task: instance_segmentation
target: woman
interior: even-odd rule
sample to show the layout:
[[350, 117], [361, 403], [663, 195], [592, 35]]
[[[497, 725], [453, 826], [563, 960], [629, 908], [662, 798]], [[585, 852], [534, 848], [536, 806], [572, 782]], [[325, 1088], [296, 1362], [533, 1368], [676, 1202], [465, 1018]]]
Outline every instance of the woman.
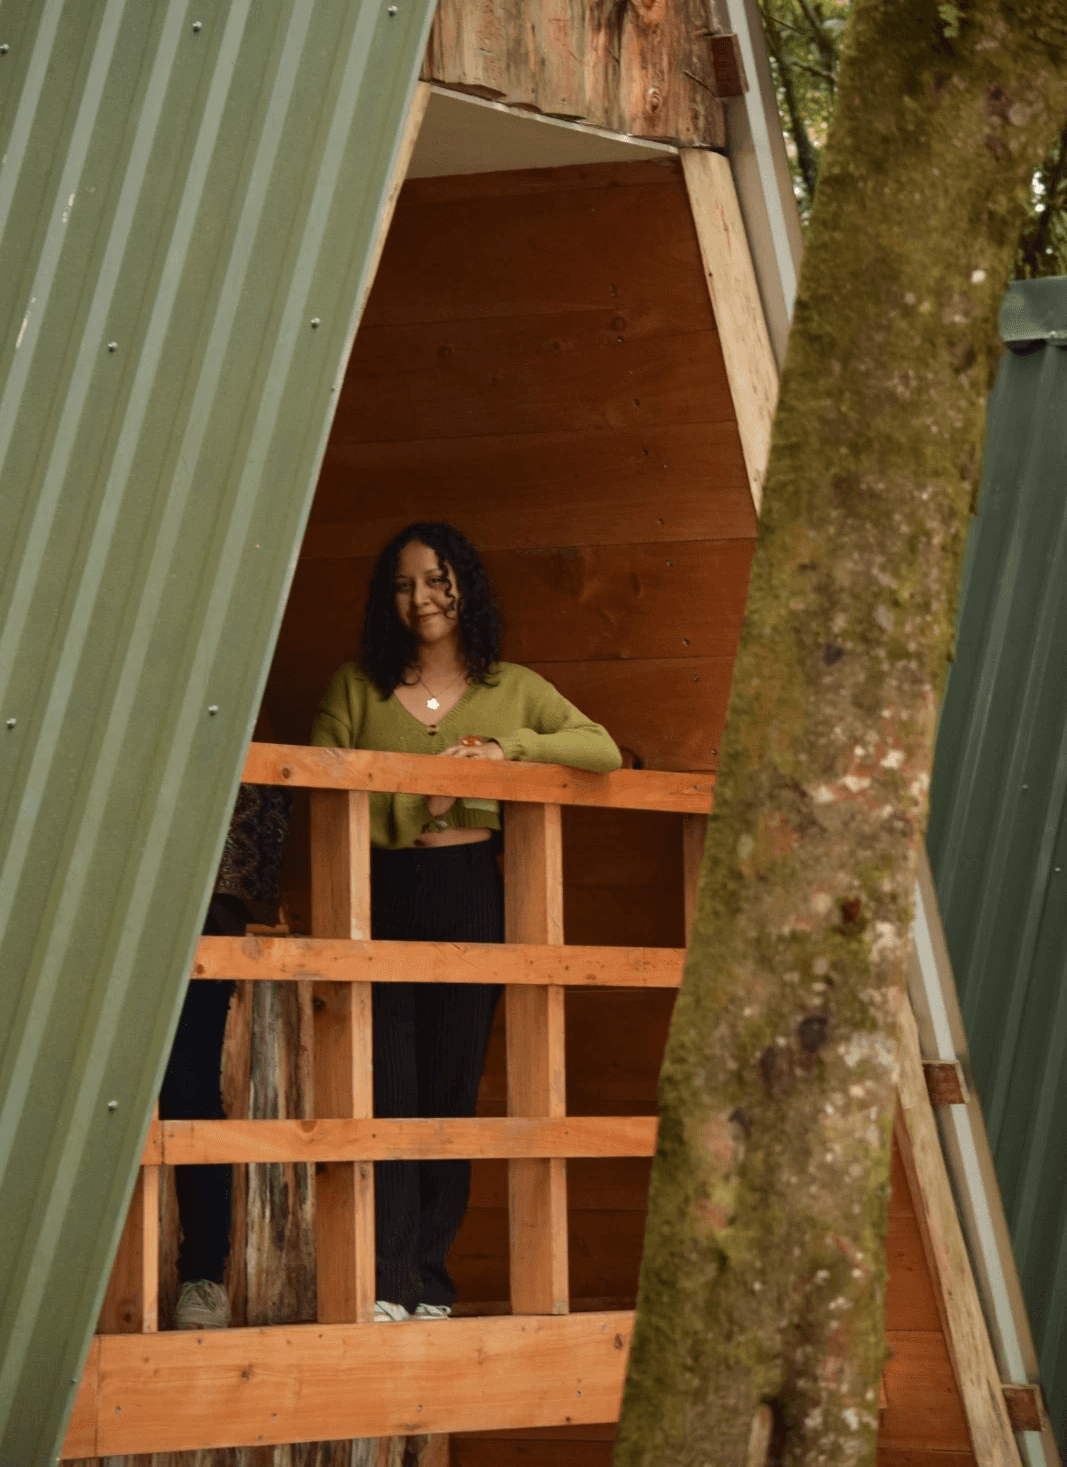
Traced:
[[[447, 523], [410, 524], [383, 549], [371, 579], [362, 634], [360, 665], [348, 662], [334, 675], [312, 729], [313, 745], [443, 755], [447, 757], [547, 762], [606, 772], [620, 767], [620, 753], [604, 728], [589, 721], [546, 681], [525, 667], [499, 662], [500, 622], [493, 591], [477, 551], [466, 537]], [[377, 940], [503, 942], [503, 892], [496, 858], [501, 820], [497, 801], [438, 796], [371, 794], [372, 936]], [[399, 983], [373, 986], [374, 1108], [379, 1117], [473, 1115], [493, 1012], [501, 990], [489, 985]], [[456, 1296], [445, 1258], [466, 1209], [470, 1177], [469, 1161], [376, 1163], [377, 1321], [447, 1316]]]

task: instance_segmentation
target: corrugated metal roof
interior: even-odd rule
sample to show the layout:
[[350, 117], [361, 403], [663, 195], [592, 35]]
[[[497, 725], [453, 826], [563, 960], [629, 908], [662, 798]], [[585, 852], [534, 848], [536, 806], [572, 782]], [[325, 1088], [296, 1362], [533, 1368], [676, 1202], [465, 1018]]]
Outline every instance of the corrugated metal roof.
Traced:
[[200, 9], [180, 0], [16, 0], [1, 12], [0, 176], [0, 873], [0, 1462], [25, 1467], [54, 1457], [95, 1320], [173, 1030], [371, 263], [433, 6], [429, 0], [216, 0]]
[[934, 763], [928, 846], [979, 1090], [1053, 1421], [1062, 1428], [1067, 1415], [1067, 1152], [1061, 1127], [1067, 1110], [1067, 522], [1067, 353], [1057, 342], [1067, 343], [1067, 277], [1014, 283], [1001, 310], [1001, 332], [1012, 348], [1004, 353], [990, 405], [979, 513], [968, 536], [956, 661], [948, 679]]

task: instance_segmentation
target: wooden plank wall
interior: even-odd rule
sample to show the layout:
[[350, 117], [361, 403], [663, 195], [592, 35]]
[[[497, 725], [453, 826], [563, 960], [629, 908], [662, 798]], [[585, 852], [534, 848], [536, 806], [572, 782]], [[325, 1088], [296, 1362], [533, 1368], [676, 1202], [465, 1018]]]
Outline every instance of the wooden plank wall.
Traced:
[[[672, 161], [414, 181], [402, 193], [346, 377], [265, 700], [278, 739], [303, 741], [327, 677], [354, 649], [373, 556], [400, 524], [419, 518], [450, 518], [482, 548], [508, 624], [504, 656], [536, 667], [649, 768], [714, 769], [740, 629], [756, 523], [726, 376], [681, 167]], [[681, 817], [621, 812], [565, 810], [565, 938], [567, 942], [683, 946]], [[651, 1113], [672, 1001], [669, 991], [567, 995], [568, 1111], [574, 1114]], [[631, 1304], [636, 1291], [649, 1163], [618, 1160], [570, 1163], [570, 1287], [575, 1300]], [[509, 1295], [504, 1163], [476, 1163], [471, 1210], [452, 1254], [457, 1283], [470, 1308], [501, 1309]], [[490, 1045], [480, 1113], [506, 1113], [502, 1011]], [[292, 905], [304, 926], [303, 872], [290, 871]]]

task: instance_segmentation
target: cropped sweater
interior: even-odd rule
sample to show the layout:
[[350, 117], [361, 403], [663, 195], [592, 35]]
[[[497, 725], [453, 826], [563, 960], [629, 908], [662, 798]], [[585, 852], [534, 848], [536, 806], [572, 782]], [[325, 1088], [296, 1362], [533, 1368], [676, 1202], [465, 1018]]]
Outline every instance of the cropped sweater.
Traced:
[[[589, 720], [545, 679], [522, 665], [501, 662], [494, 667], [487, 682], [471, 685], [432, 731], [406, 710], [393, 693], [386, 699], [355, 663], [344, 663], [330, 682], [313, 725], [310, 743], [320, 746], [395, 752], [432, 754], [456, 744], [467, 734], [497, 741], [508, 759], [561, 764], [596, 772], [609, 772], [621, 766], [620, 752], [605, 728]], [[372, 793], [370, 799], [372, 845], [394, 849], [410, 847], [432, 819], [423, 795]], [[457, 800], [444, 818], [450, 826], [500, 828], [499, 807], [495, 801]]]

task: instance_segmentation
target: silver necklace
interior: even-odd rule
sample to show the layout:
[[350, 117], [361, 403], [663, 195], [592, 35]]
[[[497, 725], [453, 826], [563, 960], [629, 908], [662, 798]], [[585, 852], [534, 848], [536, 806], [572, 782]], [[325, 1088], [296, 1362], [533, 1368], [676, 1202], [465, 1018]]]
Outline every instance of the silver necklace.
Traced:
[[[416, 671], [417, 682], [421, 684], [425, 691], [430, 694], [426, 705], [429, 710], [436, 711], [440, 706], [440, 702], [438, 698], [428, 686], [421, 675], [421, 671]], [[454, 678], [447, 686], [445, 690], [446, 694], [451, 688], [455, 686], [456, 679]]]

